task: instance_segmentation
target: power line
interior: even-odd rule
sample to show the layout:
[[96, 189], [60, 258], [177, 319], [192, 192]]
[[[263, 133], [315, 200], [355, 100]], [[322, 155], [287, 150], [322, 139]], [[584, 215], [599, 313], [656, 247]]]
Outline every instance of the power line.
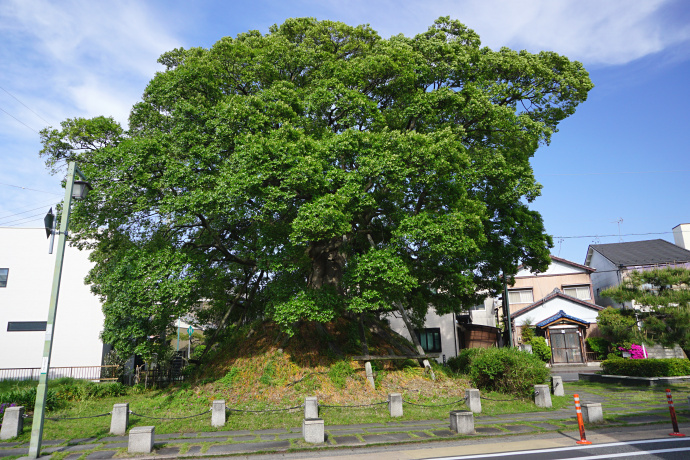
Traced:
[[640, 233], [620, 234], [598, 235], [589, 235], [567, 236], [554, 236], [554, 238], [563, 239], [589, 238], [617, 237], [628, 236], [633, 236], [654, 235], [673, 234], [673, 232], [667, 232], [656, 232]]
[[26, 214], [30, 212], [35, 211], [39, 209], [43, 209], [48, 205], [41, 205], [41, 206], [28, 210], [20, 212], [7, 214], [7, 215], [0, 216], [0, 220], [2, 220], [16, 216], [23, 214]]
[[0, 107], [0, 111], [4, 112], [6, 114], [11, 117], [15, 120], [34, 132], [38, 134], [40, 133], [34, 129], [11, 114]]
[[16, 100], [35, 115], [46, 123], [50, 125], [50, 123], [37, 113], [25, 104], [15, 96], [1, 86], [0, 85], [0, 89], [1, 89]]
[[0, 224], [4, 225], [11, 224], [19, 222], [29, 222], [41, 216], [45, 216], [43, 212], [41, 213], [26, 217], [10, 221], [1, 222]]
[[20, 186], [4, 183], [0, 183], [0, 185], [2, 185], [21, 189], [26, 190], [44, 193], [55, 195], [62, 195], [62, 193], [51, 192], [47, 191], [34, 189], [26, 187]]

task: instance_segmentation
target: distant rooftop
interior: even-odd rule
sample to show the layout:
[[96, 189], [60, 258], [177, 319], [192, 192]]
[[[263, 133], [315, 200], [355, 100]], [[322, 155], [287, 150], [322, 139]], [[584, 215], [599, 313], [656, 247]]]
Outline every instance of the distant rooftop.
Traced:
[[690, 262], [690, 251], [689, 251], [667, 241], [660, 239], [606, 244], [596, 244], [590, 245], [586, 263], [589, 263], [591, 258], [591, 250], [595, 250], [613, 263], [620, 266], [635, 266]]

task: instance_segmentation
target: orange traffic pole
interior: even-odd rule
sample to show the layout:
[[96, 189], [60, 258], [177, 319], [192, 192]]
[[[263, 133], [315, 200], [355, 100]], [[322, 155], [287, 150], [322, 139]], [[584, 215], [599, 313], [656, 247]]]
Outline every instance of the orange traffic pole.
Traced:
[[578, 444], [591, 444], [591, 442], [586, 440], [583, 418], [582, 417], [581, 406], [579, 396], [580, 395], [576, 394], [574, 396], [577, 418], [578, 424], [581, 440], [575, 442]]
[[676, 436], [681, 437], [686, 436], [678, 431], [679, 430], [675, 411], [674, 406], [672, 399], [671, 390], [666, 388], [666, 394], [669, 406], [670, 413], [674, 432], [669, 434], [671, 436]]

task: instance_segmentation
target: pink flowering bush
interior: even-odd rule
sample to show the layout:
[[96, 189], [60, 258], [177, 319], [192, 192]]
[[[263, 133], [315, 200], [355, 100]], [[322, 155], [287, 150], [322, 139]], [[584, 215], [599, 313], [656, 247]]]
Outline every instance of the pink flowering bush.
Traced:
[[639, 345], [633, 344], [632, 343], [629, 349], [624, 347], [618, 347], [619, 350], [623, 351], [627, 351], [631, 354], [631, 359], [645, 359], [645, 356], [643, 347]]

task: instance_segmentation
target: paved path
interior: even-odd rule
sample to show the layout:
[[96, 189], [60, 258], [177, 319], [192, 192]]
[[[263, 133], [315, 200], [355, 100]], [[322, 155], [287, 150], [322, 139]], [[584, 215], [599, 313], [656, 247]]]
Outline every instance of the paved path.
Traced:
[[[460, 440], [469, 438], [449, 431], [449, 420], [392, 421], [385, 423], [362, 424], [341, 426], [329, 425], [327, 418], [325, 429], [327, 437], [325, 445], [316, 446], [303, 442], [301, 428], [279, 429], [160, 434], [155, 436], [155, 453], [146, 457], [163, 458], [205, 456], [223, 456], [243, 453], [276, 452], [304, 449], [372, 446], [390, 443], [410, 443], [439, 440]], [[662, 400], [642, 401], [639, 392], [649, 392], [645, 389], [614, 387], [609, 391], [578, 391], [582, 402], [602, 402], [606, 423], [596, 428], [658, 424], [671, 428], [668, 406], [663, 399], [663, 392], [657, 390]], [[476, 439], [553, 432], [561, 433], [577, 429], [574, 409], [558, 410], [519, 414], [508, 414], [496, 416], [475, 415]], [[44, 440], [43, 445], [43, 454], [60, 453], [65, 460], [88, 459], [108, 459], [127, 451], [128, 440], [127, 436], [106, 436], [108, 437], [64, 440]], [[29, 442], [19, 443], [5, 442], [0, 444], [0, 457], [27, 455]], [[676, 397], [676, 409], [682, 426], [687, 427], [686, 423], [690, 421], [690, 410], [684, 394]]]

